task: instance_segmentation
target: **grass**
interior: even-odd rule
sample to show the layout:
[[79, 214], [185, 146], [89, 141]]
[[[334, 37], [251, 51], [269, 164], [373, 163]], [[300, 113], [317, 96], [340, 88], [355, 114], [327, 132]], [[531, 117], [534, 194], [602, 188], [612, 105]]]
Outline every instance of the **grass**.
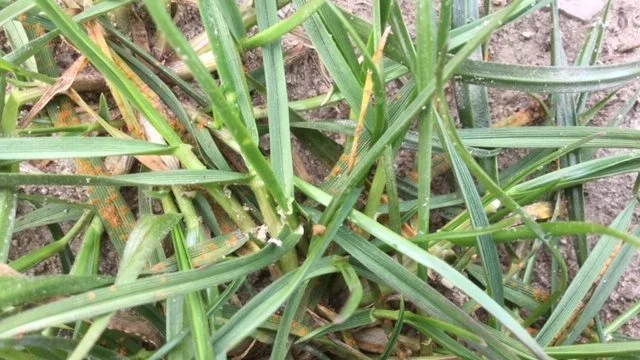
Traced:
[[[402, 12], [395, 0], [373, 0], [371, 22], [356, 17], [330, 0], [257, 1], [251, 6], [239, 6], [235, 0], [195, 0], [205, 30], [190, 42], [173, 22], [169, 2], [150, 0], [63, 1], [63, 7], [53, 0], [18, 1], [0, 0], [0, 24], [10, 39], [11, 51], [0, 56], [0, 284], [0, 359], [191, 359], [219, 359], [231, 357], [386, 359], [407, 357], [408, 352], [423, 359], [523, 359], [621, 357], [640, 355], [640, 341], [621, 334], [620, 328], [640, 312], [638, 303], [608, 323], [598, 316], [640, 243], [640, 233], [631, 226], [638, 186], [626, 208], [607, 226], [585, 221], [584, 183], [640, 171], [639, 131], [618, 128], [638, 96], [631, 99], [601, 128], [587, 125], [612, 97], [590, 105], [589, 96], [597, 90], [611, 94], [640, 77], [640, 63], [596, 65], [604, 39], [603, 26], [593, 26], [574, 65], [564, 55], [555, 0], [517, 0], [482, 17], [475, 9], [491, 9], [491, 1], [443, 0], [438, 13], [430, 0], [417, 1], [416, 37], [410, 36]], [[543, 6], [551, 6], [552, 66], [503, 65], [483, 60], [491, 33]], [[326, 70], [334, 88], [329, 94], [289, 102], [286, 82], [288, 53], [280, 40], [301, 28]], [[537, 94], [546, 110], [545, 126], [531, 126], [516, 114], [492, 127], [486, 88], [508, 89]], [[50, 44], [59, 37], [73, 46], [103, 78], [106, 84], [81, 82], [76, 69], [59, 70]], [[137, 20], [132, 15], [134, 2], [147, 12], [157, 31], [156, 45], [176, 54], [176, 64], [164, 64], [147, 51], [145, 40], [127, 35]], [[24, 193], [22, 185], [83, 186], [90, 197], [87, 203]], [[48, 228], [55, 241], [9, 259], [12, 243], [26, 229]], [[20, 173], [20, 161], [74, 159], [78, 174]], [[291, 140], [295, 137], [315, 157], [333, 169], [322, 183], [313, 183]], [[348, 119], [306, 119], [306, 112], [341, 102], [350, 108]], [[416, 152], [417, 177], [398, 177], [394, 167], [400, 149]], [[553, 271], [549, 290], [532, 281], [542, 252], [551, 253]], [[116, 276], [99, 275], [100, 253], [109, 241], [118, 251]], [[571, 239], [569, 251], [576, 251], [580, 269], [571, 281], [557, 241], [563, 236]], [[48, 259], [60, 257], [62, 272], [54, 275], [32, 276], [23, 273]], [[455, 192], [436, 196], [430, 194], [433, 177], [452, 172]], [[507, 148], [529, 149], [529, 155], [502, 170], [496, 161]], [[242, 55], [259, 48], [263, 66], [248, 73]], [[447, 297], [442, 285], [459, 289], [465, 303], [457, 304]], [[598, 148], [628, 148], [627, 154], [594, 157]], [[137, 212], [119, 190], [124, 187], [137, 189]], [[17, 202], [31, 203], [32, 211], [16, 218]], [[434, 230], [431, 215], [437, 211], [448, 221]], [[389, 94], [385, 82], [403, 83], [399, 93]], [[278, 9], [290, 3], [295, 12], [279, 19]], [[446, 102], [449, 86], [457, 88], [455, 106]], [[121, 166], [110, 172], [103, 159], [120, 159]], [[258, 140], [268, 133], [271, 151], [264, 152]], [[586, 235], [600, 236], [592, 250], [587, 246]], [[100, 101], [88, 101], [87, 91], [100, 91]], [[129, 315], [140, 326], [118, 326]], [[26, 121], [21, 112], [32, 104], [36, 108]], [[254, 103], [257, 93], [267, 99], [264, 107]], [[331, 133], [345, 135], [345, 143], [336, 143]], [[604, 25], [612, 1], [601, 14]], [[463, 128], [454, 123], [454, 107]], [[361, 336], [376, 331], [385, 336]]]

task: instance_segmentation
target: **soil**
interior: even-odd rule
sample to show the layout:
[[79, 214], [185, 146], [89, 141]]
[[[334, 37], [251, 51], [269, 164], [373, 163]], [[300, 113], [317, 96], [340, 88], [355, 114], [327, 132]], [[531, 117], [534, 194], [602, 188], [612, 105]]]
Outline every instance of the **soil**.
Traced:
[[[550, 13], [543, 9], [535, 12], [524, 19], [509, 25], [492, 36], [490, 44], [490, 61], [515, 64], [550, 65]], [[605, 42], [600, 63], [611, 64], [627, 62], [640, 59], [640, 48], [622, 51], [626, 47], [637, 43], [640, 29], [640, 7], [637, 0], [615, 0], [613, 5], [605, 36]], [[587, 219], [602, 224], [609, 224], [631, 199], [634, 176], [626, 175], [586, 184]], [[321, 63], [312, 51], [308, 51], [287, 68], [287, 81], [290, 99], [293, 100], [321, 94], [329, 90], [331, 85], [325, 76]], [[602, 311], [601, 316], [606, 323], [640, 299], [640, 256], [636, 255]], [[536, 108], [536, 103], [529, 95], [520, 92], [491, 89], [490, 96], [493, 120], [501, 119], [517, 111]], [[582, 42], [595, 19], [586, 22], [563, 13], [561, 23], [565, 48], [570, 62], [574, 59]], [[14, 259], [51, 241], [51, 234], [45, 228], [25, 231], [15, 234], [9, 258]], [[603, 125], [638, 89], [638, 83], [617, 92], [609, 103], [592, 122], [596, 125]], [[28, 187], [24, 192], [52, 195], [66, 199], [86, 200], [84, 189], [72, 188]], [[180, 12], [179, 21], [188, 36], [192, 37], [202, 30], [196, 9], [186, 7]], [[299, 150], [310, 174], [317, 181], [321, 180], [328, 169], [310, 156], [297, 142], [294, 149]], [[311, 118], [346, 118], [349, 114], [345, 105], [336, 105], [306, 114]], [[339, 4], [351, 9], [357, 15], [370, 18], [371, 4], [370, 0], [338, 0]], [[31, 275], [60, 273], [60, 261], [55, 257], [28, 271]], [[548, 257], [542, 256], [534, 281], [545, 287], [549, 285], [550, 269]], [[71, 161], [56, 161], [43, 166], [42, 171], [71, 173], [75, 170]], [[113, 252], [105, 248], [100, 269], [102, 273], [113, 273], [117, 266]], [[59, 42], [58, 61], [63, 67], [72, 62], [76, 55], [69, 47]], [[640, 127], [640, 107], [636, 104], [623, 123], [623, 127], [636, 128]], [[413, 31], [414, 0], [399, 0], [409, 27]], [[624, 334], [635, 337], [640, 336], [640, 316], [623, 328]], [[572, 276], [575, 272], [575, 257], [565, 238], [561, 243], [566, 256], [572, 264]], [[524, 154], [520, 151], [505, 153], [500, 160], [502, 165], [510, 163]], [[413, 160], [412, 153], [403, 153], [400, 157], [400, 167], [411, 168]], [[255, 52], [247, 56], [247, 65], [250, 69], [259, 63], [259, 54]], [[590, 100], [591, 104], [604, 97], [606, 93], [595, 93]], [[505, 0], [494, 0], [494, 9], [504, 7]], [[21, 204], [17, 215], [21, 215], [30, 210], [25, 204]], [[599, 156], [619, 152], [612, 150], [600, 150]], [[6, 48], [5, 37], [0, 33], [0, 47]], [[284, 14], [291, 10], [283, 9]]]

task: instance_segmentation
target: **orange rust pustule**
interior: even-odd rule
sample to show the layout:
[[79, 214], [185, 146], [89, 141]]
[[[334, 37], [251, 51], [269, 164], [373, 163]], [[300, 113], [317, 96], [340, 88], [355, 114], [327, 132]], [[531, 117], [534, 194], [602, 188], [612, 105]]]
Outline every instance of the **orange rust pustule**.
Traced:
[[80, 119], [76, 116], [74, 116], [73, 109], [69, 102], [64, 101], [59, 105], [58, 117], [61, 123], [65, 125], [76, 125], [80, 124]]
[[297, 334], [298, 336], [303, 337], [307, 335], [310, 332], [308, 328], [299, 322], [295, 321], [293, 321], [291, 325], [293, 332]]
[[321, 224], [314, 224], [312, 227], [312, 235], [316, 236], [320, 236], [324, 234], [326, 230], [326, 226]]
[[206, 251], [210, 252], [218, 249], [218, 247], [216, 243], [210, 243], [206, 245]]
[[537, 302], [542, 302], [546, 301], [549, 297], [550, 295], [546, 290], [539, 288], [534, 288], [533, 295], [534, 300], [539, 301]]
[[155, 264], [151, 267], [151, 271], [154, 272], [164, 272], [167, 268], [167, 267], [166, 263], [162, 262], [158, 262], [160, 263]]
[[103, 219], [107, 221], [111, 227], [115, 229], [119, 228], [122, 224], [122, 222], [120, 218], [117, 213], [116, 207], [112, 204], [108, 204], [99, 207], [99, 211], [103, 214], [104, 214], [104, 218]]
[[339, 158], [335, 165], [334, 166], [331, 170], [327, 178], [334, 177], [336, 177], [346, 169], [348, 165], [349, 157], [346, 153], [343, 153]]
[[84, 175], [89, 175], [104, 176], [105, 172], [104, 168], [99, 163], [92, 161], [84, 159], [78, 159], [76, 162], [76, 166], [79, 174]]
[[239, 241], [239, 240], [235, 232], [232, 232], [227, 242], [230, 248], [231, 247], [235, 247]]

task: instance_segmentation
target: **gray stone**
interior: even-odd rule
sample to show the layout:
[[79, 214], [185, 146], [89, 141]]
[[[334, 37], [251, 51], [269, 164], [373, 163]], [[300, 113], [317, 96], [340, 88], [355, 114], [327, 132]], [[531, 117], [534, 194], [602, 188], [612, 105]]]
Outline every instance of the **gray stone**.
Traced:
[[597, 14], [602, 10], [607, 0], [559, 0], [558, 2], [559, 8], [562, 12], [569, 16], [576, 18], [583, 21], [589, 21]]
[[530, 31], [524, 31], [519, 35], [525, 40], [529, 40], [534, 36], [534, 32]]

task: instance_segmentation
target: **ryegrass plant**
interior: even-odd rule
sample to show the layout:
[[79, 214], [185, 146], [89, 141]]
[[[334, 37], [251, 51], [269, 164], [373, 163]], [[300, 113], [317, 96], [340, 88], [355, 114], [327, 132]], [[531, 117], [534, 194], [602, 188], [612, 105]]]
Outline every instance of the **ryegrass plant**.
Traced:
[[[640, 131], [617, 128], [639, 96], [634, 97], [602, 128], [586, 126], [611, 97], [588, 107], [589, 94], [604, 90], [612, 92], [640, 78], [640, 62], [597, 66], [605, 26], [593, 26], [574, 65], [568, 63], [561, 40], [556, 0], [518, 0], [480, 17], [478, 9], [491, 10], [491, 1], [443, 0], [437, 13], [433, 0], [416, 0], [417, 14], [403, 14], [396, 0], [373, 0], [371, 22], [358, 18], [330, 0], [258, 0], [242, 7], [234, 0], [194, 0], [192, 5], [156, 0], [15, 0], [0, 0], [0, 24], [10, 41], [11, 51], [0, 58], [0, 359], [148, 359], [301, 358], [519, 359], [622, 357], [640, 355], [640, 341], [618, 333], [621, 327], [640, 312], [638, 304], [607, 324], [598, 315], [640, 243], [639, 231], [630, 227], [639, 186], [627, 206], [609, 226], [585, 222], [584, 183], [640, 170]], [[506, 65], [486, 60], [489, 36], [501, 27], [545, 6], [552, 8], [552, 66]], [[331, 93], [292, 102], [287, 97], [286, 71], [292, 56], [280, 40], [301, 26], [332, 82]], [[525, 113], [492, 123], [486, 88], [510, 89], [548, 96], [546, 126], [531, 126]], [[12, 260], [7, 255], [23, 230], [48, 226], [55, 241]], [[205, 31], [189, 41], [172, 20], [172, 6], [197, 6]], [[23, 185], [78, 186], [88, 189], [88, 203], [23, 193]], [[20, 161], [75, 159], [76, 175], [20, 172]], [[294, 137], [316, 158], [333, 168], [324, 182], [314, 184], [292, 143]], [[157, 48], [175, 52], [174, 64], [156, 59], [133, 8], [153, 21]], [[57, 67], [51, 43], [61, 37], [82, 57], [63, 71]], [[306, 112], [343, 101], [350, 109], [349, 119], [306, 119]], [[99, 275], [100, 250], [109, 240], [119, 254], [116, 276]], [[400, 149], [415, 150], [417, 177], [398, 177], [394, 166]], [[531, 282], [543, 250], [552, 254], [550, 290]], [[581, 268], [571, 282], [557, 240], [568, 236]], [[63, 272], [39, 277], [22, 274], [50, 257], [60, 257]], [[438, 197], [431, 194], [432, 178], [452, 170], [456, 191]], [[496, 159], [507, 148], [530, 149], [530, 154], [499, 171]], [[263, 65], [249, 73], [242, 62], [244, 53], [259, 48]], [[456, 128], [447, 95], [449, 83], [455, 90], [455, 106], [464, 129]], [[122, 187], [138, 188], [137, 214], [120, 191]], [[598, 148], [631, 148], [625, 155], [593, 156]], [[83, 80], [78, 74], [88, 63], [101, 77], [99, 81]], [[442, 211], [449, 222], [434, 230], [430, 213]], [[16, 218], [18, 201], [29, 202], [35, 210]], [[464, 304], [452, 302], [445, 288], [456, 288]], [[416, 17], [416, 35], [412, 40], [405, 18]], [[277, 10], [291, 2], [292, 15], [279, 19]], [[396, 80], [403, 87], [391, 96], [385, 83]], [[102, 92], [97, 103], [86, 102], [86, 92]], [[269, 134], [269, 154], [260, 147], [259, 137]], [[591, 252], [585, 236], [601, 236]], [[107, 169], [103, 159], [118, 159], [119, 167]], [[611, 5], [609, 1], [598, 24], [606, 24]], [[336, 143], [330, 133], [344, 134], [346, 142]], [[257, 93], [266, 99], [266, 106], [255, 105]], [[69, 245], [76, 238], [79, 245], [74, 254]], [[65, 233], [59, 224], [73, 223]], [[33, 106], [26, 118], [20, 111]]]

